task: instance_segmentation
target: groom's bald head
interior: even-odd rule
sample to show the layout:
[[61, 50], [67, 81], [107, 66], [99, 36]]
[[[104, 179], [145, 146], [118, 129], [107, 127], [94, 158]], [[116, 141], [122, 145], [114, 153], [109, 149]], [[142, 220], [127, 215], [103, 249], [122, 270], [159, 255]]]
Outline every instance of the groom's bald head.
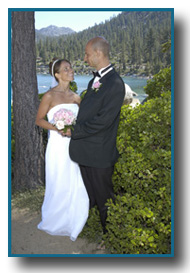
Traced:
[[109, 58], [109, 53], [110, 47], [108, 41], [103, 37], [97, 36], [99, 37], [96, 37], [92, 39], [88, 42], [89, 45], [90, 43], [94, 51], [101, 51], [105, 57]]

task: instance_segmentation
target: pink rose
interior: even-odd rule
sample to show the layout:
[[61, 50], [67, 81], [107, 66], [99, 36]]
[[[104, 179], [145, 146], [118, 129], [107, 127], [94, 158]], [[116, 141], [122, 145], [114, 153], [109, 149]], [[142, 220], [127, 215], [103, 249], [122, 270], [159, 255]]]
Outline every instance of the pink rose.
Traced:
[[98, 81], [94, 83], [92, 87], [96, 93], [97, 91], [98, 93], [98, 91], [101, 86], [103, 84]]
[[100, 87], [101, 83], [98, 81], [93, 84], [93, 88], [96, 89]]

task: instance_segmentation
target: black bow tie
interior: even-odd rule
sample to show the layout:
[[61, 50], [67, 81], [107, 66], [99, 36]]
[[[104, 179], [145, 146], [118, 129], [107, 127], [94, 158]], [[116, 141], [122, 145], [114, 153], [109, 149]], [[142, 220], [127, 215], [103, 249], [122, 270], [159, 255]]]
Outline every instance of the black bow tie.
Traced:
[[[93, 70], [94, 79], [95, 77], [99, 77], [100, 79], [101, 76], [99, 72], [98, 71], [94, 72]], [[112, 65], [109, 65], [109, 66], [105, 68], [105, 69], [101, 71], [101, 74], [105, 73], [106, 71], [112, 67]]]
[[93, 70], [93, 74], [94, 78], [97, 77], [99, 77], [100, 79], [101, 76], [98, 71], [94, 72]]

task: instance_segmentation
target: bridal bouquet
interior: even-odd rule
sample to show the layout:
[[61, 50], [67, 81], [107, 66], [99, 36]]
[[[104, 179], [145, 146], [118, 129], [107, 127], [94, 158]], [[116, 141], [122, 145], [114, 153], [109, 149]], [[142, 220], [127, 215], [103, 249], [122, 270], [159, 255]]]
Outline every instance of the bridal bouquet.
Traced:
[[53, 125], [55, 125], [58, 130], [64, 130], [62, 131], [66, 132], [68, 128], [73, 129], [72, 126], [73, 125], [76, 123], [76, 117], [74, 113], [71, 110], [65, 109], [62, 108], [55, 113], [53, 117]]

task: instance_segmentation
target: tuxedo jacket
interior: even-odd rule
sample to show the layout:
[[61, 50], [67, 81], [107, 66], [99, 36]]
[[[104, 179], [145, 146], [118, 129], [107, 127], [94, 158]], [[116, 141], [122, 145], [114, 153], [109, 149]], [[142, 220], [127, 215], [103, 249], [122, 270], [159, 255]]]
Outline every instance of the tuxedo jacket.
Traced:
[[86, 166], [100, 168], [105, 168], [113, 166], [117, 160], [119, 156], [116, 146], [117, 129], [118, 129], [121, 108], [124, 98], [125, 90], [123, 81], [120, 76], [116, 73], [115, 69], [113, 69], [100, 79], [101, 86], [97, 92], [92, 88], [93, 79], [89, 82], [87, 91], [80, 105], [79, 111], [76, 124], [72, 133], [69, 150], [71, 159], [81, 165]]

